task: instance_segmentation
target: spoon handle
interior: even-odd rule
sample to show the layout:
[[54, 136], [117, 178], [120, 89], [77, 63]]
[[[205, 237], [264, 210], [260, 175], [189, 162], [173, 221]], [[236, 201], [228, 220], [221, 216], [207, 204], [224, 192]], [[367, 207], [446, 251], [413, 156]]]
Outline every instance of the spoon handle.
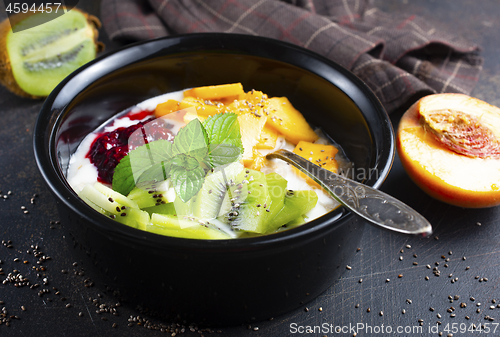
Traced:
[[335, 199], [354, 213], [373, 224], [386, 229], [406, 234], [413, 234], [430, 235], [432, 232], [432, 226], [423, 216], [399, 200], [381, 191], [337, 174], [322, 168], [294, 153], [286, 150], [281, 149], [266, 156], [268, 159], [277, 158], [286, 161], [307, 175], [321, 186]]

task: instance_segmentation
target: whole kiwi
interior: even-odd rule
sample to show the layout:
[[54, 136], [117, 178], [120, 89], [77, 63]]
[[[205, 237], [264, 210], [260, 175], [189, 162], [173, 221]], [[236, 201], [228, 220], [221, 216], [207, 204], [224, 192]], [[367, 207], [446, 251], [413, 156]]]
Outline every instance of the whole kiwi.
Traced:
[[[60, 6], [59, 11], [64, 10], [66, 13], [54, 18], [35, 17], [49, 14], [38, 12], [31, 12], [14, 14], [0, 23], [0, 83], [16, 95], [37, 99], [45, 97], [68, 75], [79, 67], [95, 58], [96, 54], [104, 49], [104, 45], [98, 41], [98, 30], [101, 26], [100, 20], [96, 17], [76, 8], [68, 9]], [[34, 20], [46, 22], [40, 25], [34, 25]], [[14, 32], [10, 27], [23, 28]]]

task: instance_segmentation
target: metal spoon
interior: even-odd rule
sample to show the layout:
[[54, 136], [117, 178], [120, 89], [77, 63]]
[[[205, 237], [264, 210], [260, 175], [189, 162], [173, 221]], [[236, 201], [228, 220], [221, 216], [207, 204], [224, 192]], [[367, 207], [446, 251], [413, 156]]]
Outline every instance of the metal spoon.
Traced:
[[337, 174], [322, 168], [294, 153], [286, 150], [282, 149], [266, 155], [268, 159], [276, 158], [284, 160], [297, 168], [311, 178], [320, 185], [334, 198], [344, 206], [354, 213], [371, 223], [388, 230], [406, 234], [418, 234], [426, 236], [432, 234], [432, 226], [423, 216], [399, 200], [381, 191]]

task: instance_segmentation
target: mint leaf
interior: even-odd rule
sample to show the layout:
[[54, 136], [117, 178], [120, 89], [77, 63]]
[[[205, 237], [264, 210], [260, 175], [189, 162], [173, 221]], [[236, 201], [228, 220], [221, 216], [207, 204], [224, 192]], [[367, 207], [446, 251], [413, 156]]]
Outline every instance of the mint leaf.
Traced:
[[141, 146], [129, 152], [119, 163], [116, 167], [113, 176], [112, 189], [120, 193], [126, 195], [134, 188], [142, 174], [147, 170], [151, 168], [154, 164], [163, 162], [168, 163], [173, 156], [172, 143], [167, 140], [157, 140]]
[[227, 113], [223, 114], [218, 114], [211, 116], [204, 121], [203, 125], [207, 133], [209, 144], [209, 149], [208, 153], [211, 166], [214, 167], [232, 162], [237, 161], [243, 152], [243, 146], [241, 140], [240, 126], [235, 113]]
[[171, 166], [170, 162], [162, 161], [154, 164], [149, 168], [144, 171], [135, 182], [135, 185], [138, 186], [149, 183], [162, 181], [166, 180], [170, 175], [170, 170]]
[[238, 161], [241, 156], [241, 148], [230, 144], [209, 144], [209, 165], [214, 168], [218, 166], [227, 164]]
[[175, 191], [182, 201], [187, 202], [201, 189], [206, 174], [204, 170], [196, 159], [185, 154], [179, 154], [172, 160], [172, 164], [170, 172], [171, 176], [171, 180], [174, 186]]
[[200, 165], [199, 161], [195, 158], [187, 154], [182, 153], [173, 157], [171, 161], [171, 165], [180, 167], [186, 170], [193, 170], [200, 166]]
[[209, 142], [207, 134], [201, 122], [197, 119], [194, 119], [187, 124], [187, 125], [180, 129], [174, 140], [173, 150], [175, 155], [180, 154], [187, 154], [190, 156], [195, 158], [200, 161], [207, 156], [208, 148], [208, 144]]

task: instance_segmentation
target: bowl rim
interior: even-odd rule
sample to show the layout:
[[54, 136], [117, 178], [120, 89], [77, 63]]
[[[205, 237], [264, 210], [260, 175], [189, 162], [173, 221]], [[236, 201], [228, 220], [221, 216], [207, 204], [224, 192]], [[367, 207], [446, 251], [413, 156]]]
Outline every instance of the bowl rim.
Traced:
[[[379, 100], [368, 86], [354, 74], [337, 63], [317, 53], [294, 44], [266, 37], [228, 33], [194, 33], [165, 37], [133, 43], [101, 55], [74, 71], [57, 86], [46, 99], [40, 111], [34, 127], [33, 144], [36, 164], [46, 184], [59, 201], [97, 229], [112, 237], [127, 242], [157, 248], [221, 251], [231, 250], [242, 251], [254, 250], [260, 247], [274, 248], [276, 243], [297, 244], [340, 226], [354, 215], [342, 207], [296, 228], [269, 235], [247, 238], [219, 240], [203, 240], [172, 237], [151, 233], [123, 225], [96, 212], [82, 200], [77, 195], [69, 186], [58, 165], [55, 143], [55, 138], [64, 113], [69, 104], [85, 87], [79, 89], [75, 96], [74, 89], [69, 89], [70, 98], [66, 92], [73, 82], [78, 81], [83, 75], [88, 86], [103, 75], [108, 75], [122, 68], [140, 61], [152, 58], [157, 53], [167, 48], [183, 45], [201, 40], [219, 43], [221, 49], [226, 48], [227, 43], [234, 39], [247, 41], [256, 50], [263, 50], [249, 56], [258, 56], [293, 65], [319, 76], [337, 87], [348, 96], [362, 112], [360, 105], [370, 107], [376, 112], [376, 116], [381, 122], [382, 136], [389, 146], [381, 149], [378, 157], [374, 159], [380, 166], [378, 177], [370, 186], [378, 189], [385, 180], [391, 169], [395, 155], [395, 135], [390, 118]], [[255, 48], [256, 44], [270, 48], [283, 48], [290, 52], [297, 53], [321, 64], [343, 78], [340, 86], [317, 72], [303, 66], [279, 59], [272, 55], [268, 55], [266, 48]], [[346, 92], [354, 92], [359, 95], [357, 102]], [[230, 48], [228, 50], [236, 54], [244, 54]], [[106, 69], [103, 74], [102, 64], [106, 64]], [[100, 69], [96, 72], [91, 71], [96, 67]], [[373, 138], [373, 129], [369, 129]], [[48, 136], [49, 143], [45, 144]]]

